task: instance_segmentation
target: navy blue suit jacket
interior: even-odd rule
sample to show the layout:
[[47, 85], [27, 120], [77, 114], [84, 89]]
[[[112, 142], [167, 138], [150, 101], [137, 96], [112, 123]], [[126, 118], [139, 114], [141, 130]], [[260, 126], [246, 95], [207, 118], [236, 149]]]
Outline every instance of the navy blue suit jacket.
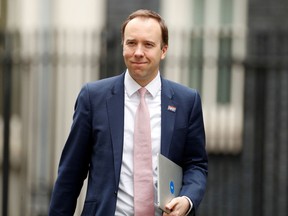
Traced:
[[[111, 216], [115, 214], [115, 210], [122, 158], [124, 122], [124, 74], [86, 84], [82, 89], [76, 101], [72, 127], [61, 156], [57, 179], [55, 183], [52, 195], [49, 213], [50, 216], [64, 216], [73, 215], [78, 197], [85, 179], [88, 173], [88, 188], [82, 215], [93, 216]], [[198, 207], [205, 191], [207, 174], [207, 157], [205, 149], [205, 135], [200, 96], [196, 91], [165, 79], [161, 77], [162, 86], [161, 93], [161, 153], [183, 167], [183, 184], [180, 195], [184, 195], [190, 198], [194, 205], [194, 210]], [[168, 105], [176, 108], [176, 110], [168, 109]]]

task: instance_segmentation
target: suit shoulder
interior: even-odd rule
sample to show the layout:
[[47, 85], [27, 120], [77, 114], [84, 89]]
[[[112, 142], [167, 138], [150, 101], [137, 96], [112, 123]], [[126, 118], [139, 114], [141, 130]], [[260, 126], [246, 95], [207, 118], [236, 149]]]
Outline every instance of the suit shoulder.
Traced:
[[83, 85], [81, 90], [79, 94], [79, 96], [83, 96], [85, 98], [98, 98], [99, 100], [102, 99], [106, 98], [107, 96], [114, 92], [120, 92], [120, 90], [124, 89], [124, 78], [123, 74], [121, 75], [115, 76], [91, 82], [88, 82]]
[[122, 74], [123, 75], [119, 75], [111, 77], [98, 80], [91, 82], [85, 83], [83, 87], [82, 86], [82, 91], [90, 92], [88, 93], [90, 94], [104, 95], [111, 92], [112, 90], [114, 93], [114, 89], [116, 90], [124, 88], [124, 75]]

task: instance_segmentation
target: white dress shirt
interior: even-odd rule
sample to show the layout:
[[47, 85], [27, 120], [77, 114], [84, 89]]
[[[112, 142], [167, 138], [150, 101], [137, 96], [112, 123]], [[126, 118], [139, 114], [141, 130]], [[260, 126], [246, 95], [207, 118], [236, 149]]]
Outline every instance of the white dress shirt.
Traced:
[[[124, 132], [123, 155], [121, 169], [120, 180], [115, 215], [120, 216], [126, 215], [130, 216], [134, 215], [133, 188], [133, 146], [134, 124], [134, 120], [137, 108], [140, 102], [140, 96], [137, 91], [142, 87], [132, 78], [127, 70], [125, 74], [125, 78], [124, 82], [125, 88], [125, 97], [124, 120]], [[160, 151], [161, 135], [161, 83], [160, 74], [158, 73], [154, 80], [153, 80], [145, 87], [148, 91], [145, 96], [146, 102], [148, 106], [150, 115], [152, 150], [152, 155], [153, 177], [154, 185], [156, 185], [157, 175], [157, 155]], [[161, 211], [157, 208], [155, 208], [155, 215], [161, 215]]]
[[[119, 186], [116, 207], [115, 216], [134, 216], [133, 183], [133, 146], [134, 124], [135, 117], [137, 108], [140, 102], [140, 96], [138, 91], [141, 87], [130, 75], [127, 69], [125, 75], [124, 84], [125, 88], [124, 103], [124, 131], [123, 152], [121, 169]], [[156, 203], [157, 195], [157, 153], [160, 153], [161, 141], [161, 84], [160, 73], [158, 72], [157, 76], [145, 87], [148, 91], [145, 96], [146, 103], [147, 103], [150, 115], [152, 150], [153, 182], [154, 180], [154, 203]], [[155, 216], [162, 216], [162, 211], [157, 207], [155, 207]], [[193, 203], [186, 195], [185, 198], [190, 202], [190, 208], [186, 215], [193, 209]]]

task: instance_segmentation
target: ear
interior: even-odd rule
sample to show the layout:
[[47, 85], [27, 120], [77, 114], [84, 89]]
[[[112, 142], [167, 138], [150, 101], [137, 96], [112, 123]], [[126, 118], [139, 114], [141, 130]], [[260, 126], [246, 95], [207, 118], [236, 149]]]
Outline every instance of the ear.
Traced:
[[162, 52], [161, 57], [162, 61], [166, 56], [166, 54], [168, 50], [168, 45], [164, 45], [161, 50]]

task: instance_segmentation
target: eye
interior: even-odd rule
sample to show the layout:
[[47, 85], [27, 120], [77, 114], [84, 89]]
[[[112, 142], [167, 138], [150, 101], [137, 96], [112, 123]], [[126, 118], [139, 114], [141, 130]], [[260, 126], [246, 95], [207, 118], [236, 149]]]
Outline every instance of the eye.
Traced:
[[145, 42], [145, 47], [148, 48], [153, 48], [154, 46], [154, 44], [149, 42], [147, 42], [146, 44]]
[[135, 46], [136, 44], [136, 42], [134, 41], [126, 41], [126, 45], [129, 46]]

